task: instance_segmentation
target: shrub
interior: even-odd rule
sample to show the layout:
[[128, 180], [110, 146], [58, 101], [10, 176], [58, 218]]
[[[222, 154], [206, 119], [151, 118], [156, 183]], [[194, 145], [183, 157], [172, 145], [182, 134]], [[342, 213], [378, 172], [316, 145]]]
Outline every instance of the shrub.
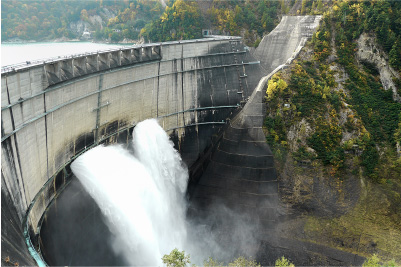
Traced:
[[185, 252], [186, 251], [180, 251], [176, 248], [172, 250], [170, 254], [167, 254], [162, 257], [162, 259], [163, 263], [167, 265], [167, 267], [183, 267], [190, 263], [190, 255], [186, 255]]
[[275, 262], [275, 266], [278, 267], [282, 267], [286, 266], [290, 267], [294, 267], [296, 266], [283, 256], [282, 257], [276, 260]]

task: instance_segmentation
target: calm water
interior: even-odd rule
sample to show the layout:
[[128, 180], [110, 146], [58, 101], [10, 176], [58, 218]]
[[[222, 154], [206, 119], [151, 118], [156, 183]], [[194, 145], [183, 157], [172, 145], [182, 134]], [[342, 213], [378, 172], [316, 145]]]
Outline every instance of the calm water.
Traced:
[[3, 66], [20, 63], [24, 62], [57, 57], [88, 52], [94, 52], [100, 50], [105, 50], [115, 48], [120, 48], [126, 46], [125, 44], [105, 44], [86, 42], [62, 42], [58, 43], [54, 42], [48, 42], [44, 43], [27, 43], [9, 44], [1, 43], [1, 66]]

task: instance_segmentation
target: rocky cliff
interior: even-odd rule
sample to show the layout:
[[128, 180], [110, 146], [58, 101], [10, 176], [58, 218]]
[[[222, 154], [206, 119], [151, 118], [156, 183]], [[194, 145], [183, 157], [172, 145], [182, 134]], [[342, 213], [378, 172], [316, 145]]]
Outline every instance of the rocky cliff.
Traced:
[[110, 10], [106, 8], [103, 8], [99, 13], [94, 15], [88, 16], [88, 19], [84, 20], [81, 19], [76, 21], [70, 22], [69, 27], [70, 31], [77, 35], [78, 37], [82, 37], [84, 32], [86, 31], [91, 32], [93, 32], [99, 29], [101, 30], [105, 25], [106, 27], [109, 20], [109, 19], [114, 18], [116, 15]]
[[[267, 112], [264, 124], [265, 136], [273, 151], [279, 182], [279, 191], [282, 203], [282, 222], [277, 229], [281, 235], [290, 239], [299, 240], [358, 254], [366, 258], [376, 252], [384, 262], [393, 259], [397, 262], [401, 261], [401, 247], [399, 241], [401, 237], [400, 213], [401, 171], [401, 158], [397, 152], [394, 137], [401, 108], [393, 77], [398, 78], [400, 74], [389, 67], [387, 54], [375, 43], [375, 38], [363, 34], [355, 41], [355, 56], [347, 59], [348, 66], [344, 64], [343, 44], [336, 41], [337, 32], [330, 24], [328, 19], [324, 18], [323, 24], [317, 31], [313, 39], [302, 51], [299, 57], [290, 67], [273, 76], [266, 89]], [[319, 40], [319, 36], [325, 36], [326, 40]]]
[[373, 65], [376, 68], [380, 75], [380, 80], [385, 90], [392, 90], [394, 102], [395, 101], [401, 102], [401, 98], [397, 91], [397, 87], [394, 82], [394, 78], [399, 79], [400, 77], [399, 73], [392, 68], [389, 63], [388, 57], [382, 50], [378, 45], [374, 36], [370, 36], [364, 32], [357, 41], [357, 48], [358, 46], [357, 54], [357, 58], [361, 63], [366, 62]]

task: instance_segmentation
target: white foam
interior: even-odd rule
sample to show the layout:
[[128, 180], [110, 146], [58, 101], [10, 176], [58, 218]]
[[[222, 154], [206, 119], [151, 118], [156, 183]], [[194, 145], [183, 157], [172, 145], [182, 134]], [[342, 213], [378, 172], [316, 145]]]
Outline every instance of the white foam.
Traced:
[[114, 237], [113, 247], [116, 253], [124, 255], [130, 265], [162, 265], [161, 259], [164, 254], [168, 254], [173, 248], [184, 248], [187, 233], [185, 218], [185, 205], [184, 196], [188, 180], [188, 171], [182, 163], [180, 156], [173, 146], [167, 135], [154, 118], [140, 123], [134, 128], [133, 137], [134, 156], [120, 145], [102, 146], [96, 147], [87, 152], [74, 161], [72, 165], [73, 171], [85, 188], [98, 204]]

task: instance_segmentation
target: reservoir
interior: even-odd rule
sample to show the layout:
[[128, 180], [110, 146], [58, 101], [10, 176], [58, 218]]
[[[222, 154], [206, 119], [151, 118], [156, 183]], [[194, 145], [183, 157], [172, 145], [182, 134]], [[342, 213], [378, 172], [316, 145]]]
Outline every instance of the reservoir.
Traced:
[[110, 49], [121, 48], [132, 44], [108, 44], [102, 43], [80, 42], [37, 42], [33, 43], [1, 43], [1, 66], [4, 66], [38, 60], [52, 58], [57, 58], [75, 54], [80, 54]]

